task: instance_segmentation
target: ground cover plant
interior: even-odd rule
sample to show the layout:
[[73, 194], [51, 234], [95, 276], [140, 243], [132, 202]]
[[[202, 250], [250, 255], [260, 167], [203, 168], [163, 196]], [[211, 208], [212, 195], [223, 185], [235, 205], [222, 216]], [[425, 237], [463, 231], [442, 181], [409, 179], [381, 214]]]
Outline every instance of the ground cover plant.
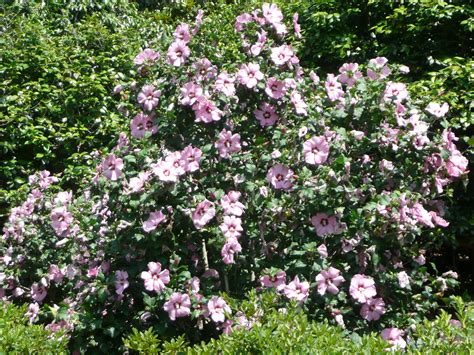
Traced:
[[457, 274], [449, 270], [437, 270], [431, 259], [451, 218], [450, 202], [452, 183], [466, 181], [469, 165], [451, 128], [449, 105], [442, 101], [425, 102], [412, 99], [407, 86], [400, 81], [408, 69], [379, 56], [362, 63], [343, 63], [333, 75], [303, 67], [297, 55], [302, 35], [297, 14], [286, 19], [276, 5], [264, 4], [250, 13], [239, 14], [233, 25], [239, 45], [231, 61], [206, 34], [213, 30], [201, 11], [192, 23], [182, 23], [150, 48], [143, 48], [132, 61], [136, 69], [119, 80], [113, 92], [122, 100], [121, 111], [128, 121], [128, 131], [120, 133], [114, 148], [97, 154], [97, 172], [78, 193], [60, 189], [57, 178], [46, 170], [30, 176], [28, 200], [11, 212], [2, 237], [1, 296], [7, 299], [29, 304], [29, 319], [69, 333], [71, 350], [112, 350], [132, 328], [152, 328], [161, 340], [184, 334], [190, 344], [241, 328], [250, 315], [238, 313], [240, 301], [250, 289], [260, 294], [276, 293], [283, 307], [293, 301], [314, 321], [326, 321], [362, 333], [376, 331], [391, 342], [402, 344], [402, 331], [428, 314], [435, 314], [445, 295], [457, 284]]

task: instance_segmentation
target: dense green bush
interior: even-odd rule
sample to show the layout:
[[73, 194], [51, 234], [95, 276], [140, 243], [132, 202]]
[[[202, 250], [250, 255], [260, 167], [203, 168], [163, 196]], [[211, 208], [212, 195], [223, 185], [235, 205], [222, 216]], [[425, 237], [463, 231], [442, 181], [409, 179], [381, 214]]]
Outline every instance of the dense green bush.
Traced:
[[[238, 353], [255, 354], [263, 353], [324, 354], [354, 354], [365, 353], [369, 354], [382, 353], [391, 346], [378, 334], [373, 333], [360, 336], [355, 332], [350, 332], [342, 328], [324, 323], [317, 323], [309, 321], [307, 316], [297, 308], [293, 306], [284, 309], [276, 310], [272, 305], [272, 298], [267, 296], [258, 301], [259, 307], [255, 306], [255, 299], [251, 302], [245, 302], [241, 305], [246, 312], [246, 317], [255, 321], [250, 325], [245, 324], [231, 333], [212, 340], [191, 346], [183, 337], [176, 338], [170, 341], [161, 341], [152, 328], [142, 332], [135, 330], [123, 342], [128, 349], [143, 353], [155, 353], [174, 354], [178, 353], [191, 354], [234, 354]], [[459, 321], [453, 321], [451, 316], [443, 311], [433, 320], [425, 320], [420, 323], [414, 323], [403, 332], [403, 337], [406, 341], [406, 350], [410, 353], [416, 354], [439, 353], [456, 353], [460, 354], [469, 353], [473, 346], [474, 324], [474, 305], [464, 305], [459, 298], [453, 298], [449, 301], [454, 305], [455, 314]]]
[[28, 319], [25, 315], [27, 306], [17, 307], [9, 303], [2, 303], [0, 306], [0, 354], [25, 354], [29, 353], [52, 354], [67, 354], [67, 343], [68, 339], [62, 330], [55, 333], [50, 330], [46, 330], [43, 326], [29, 324]]
[[25, 183], [27, 176], [34, 171], [47, 168], [54, 172], [65, 172], [64, 186], [75, 187], [86, 172], [90, 170], [90, 153], [95, 149], [110, 147], [114, 138], [124, 125], [123, 117], [117, 110], [117, 97], [113, 95], [113, 87], [133, 66], [131, 59], [149, 40], [156, 41], [161, 30], [160, 26], [127, 2], [118, 2], [113, 6], [103, 6], [102, 12], [98, 12], [99, 5], [91, 8], [81, 7], [79, 3], [64, 1], [43, 5], [32, 3], [6, 6], [5, 11], [0, 18], [3, 35], [0, 54], [0, 123], [0, 218], [18, 197], [16, 189]]

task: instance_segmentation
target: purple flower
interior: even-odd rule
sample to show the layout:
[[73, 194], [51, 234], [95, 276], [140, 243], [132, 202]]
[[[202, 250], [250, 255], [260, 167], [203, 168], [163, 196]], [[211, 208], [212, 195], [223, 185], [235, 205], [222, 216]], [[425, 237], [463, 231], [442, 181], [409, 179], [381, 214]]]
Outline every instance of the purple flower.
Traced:
[[215, 323], [221, 323], [225, 321], [225, 313], [232, 314], [231, 308], [227, 304], [223, 298], [217, 296], [213, 296], [208, 302], [204, 315], [211, 318]]
[[169, 270], [165, 269], [166, 270], [161, 270], [162, 265], [158, 262], [150, 262], [146, 265], [148, 266], [148, 271], [143, 271], [140, 276], [144, 281], [145, 289], [149, 291], [153, 291], [157, 293], [163, 292], [166, 287], [165, 285], [170, 282]]
[[176, 67], [183, 65], [186, 61], [190, 54], [190, 50], [187, 46], [185, 41], [180, 40], [176, 40], [176, 41], [172, 43], [168, 49], [167, 56], [167, 62], [172, 65]]
[[150, 232], [156, 229], [158, 225], [164, 222], [166, 222], [166, 217], [161, 210], [159, 211], [151, 212], [148, 219], [143, 223], [143, 230], [146, 232]]
[[138, 94], [138, 98], [137, 99], [138, 103], [142, 105], [145, 110], [150, 111], [157, 107], [159, 101], [158, 99], [161, 95], [161, 91], [159, 90], [155, 90], [155, 87], [152, 85], [144, 85], [141, 92]]
[[149, 48], [147, 48], [141, 52], [135, 57], [134, 62], [135, 65], [151, 65], [155, 63], [160, 57], [160, 54]]
[[143, 138], [146, 132], [150, 132], [151, 134], [155, 134], [159, 128], [153, 123], [154, 119], [154, 114], [146, 115], [141, 112], [135, 116], [130, 123], [131, 131], [132, 136], [136, 138]]
[[191, 309], [190, 311], [191, 303], [190, 298], [187, 294], [183, 294], [178, 292], [174, 292], [169, 299], [164, 305], [163, 309], [168, 312], [170, 318], [173, 322], [177, 318], [186, 317], [191, 314]]
[[373, 299], [368, 299], [366, 303], [362, 305], [360, 312], [360, 314], [362, 318], [368, 321], [375, 321], [379, 320], [381, 316], [385, 313], [385, 303], [382, 298], [371, 298]]

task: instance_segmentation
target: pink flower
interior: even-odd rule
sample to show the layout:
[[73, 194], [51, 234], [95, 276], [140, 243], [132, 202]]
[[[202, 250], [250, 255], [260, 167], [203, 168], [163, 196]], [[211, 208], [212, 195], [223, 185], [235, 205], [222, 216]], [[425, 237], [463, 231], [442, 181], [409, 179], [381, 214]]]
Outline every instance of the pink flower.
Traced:
[[305, 161], [309, 164], [315, 165], [322, 164], [326, 162], [329, 154], [329, 146], [327, 140], [325, 136], [315, 136], [303, 143], [303, 152], [305, 159]]
[[269, 97], [273, 98], [278, 100], [284, 96], [286, 92], [286, 83], [283, 81], [278, 80], [274, 77], [272, 77], [267, 80], [267, 83], [265, 91]]
[[151, 165], [153, 172], [159, 179], [160, 180], [164, 182], [170, 182], [175, 183], [178, 179], [178, 172], [173, 165], [172, 161], [160, 160], [155, 164]]
[[267, 34], [264, 30], [260, 30], [262, 31], [258, 33], [258, 38], [256, 43], [252, 45], [250, 49], [250, 53], [254, 56], [258, 56], [261, 52], [267, 39]]
[[235, 27], [236, 31], [240, 32], [241, 31], [244, 29], [244, 25], [253, 21], [253, 16], [247, 13], [244, 13], [236, 17]]
[[193, 104], [193, 109], [195, 113], [195, 122], [200, 122], [209, 123], [215, 121], [219, 121], [224, 113], [217, 108], [215, 104], [204, 97], [200, 95], [197, 99], [194, 105]]
[[65, 206], [60, 206], [62, 207], [57, 207], [52, 210], [50, 216], [52, 222], [52, 226], [55, 231], [57, 235], [61, 236], [65, 232], [67, 231], [73, 220], [72, 213], [68, 212]]
[[326, 258], [328, 257], [328, 253], [327, 248], [325, 244], [320, 245], [317, 249], [319, 254], [322, 258]]
[[341, 84], [337, 81], [337, 77], [336, 77], [332, 74], [328, 74], [325, 83], [325, 87], [329, 100], [333, 101], [337, 101], [341, 99], [344, 95]]
[[283, 15], [281, 11], [276, 4], [272, 4], [264, 3], [262, 6], [262, 12], [265, 19], [267, 23], [272, 25], [276, 24], [280, 24], [283, 19]]
[[382, 298], [374, 298], [367, 300], [366, 304], [363, 304], [360, 311], [360, 316], [361, 314], [362, 318], [368, 321], [375, 321], [379, 320], [381, 316], [385, 313], [385, 303]]
[[338, 269], [331, 267], [328, 269], [323, 271], [316, 276], [317, 288], [319, 295], [325, 295], [326, 291], [334, 295], [339, 292], [338, 286], [346, 280], [340, 275], [340, 271]]
[[260, 70], [259, 64], [253, 63], [243, 64], [239, 70], [237, 74], [237, 78], [238, 78], [240, 83], [250, 89], [256, 86], [258, 82], [264, 78], [263, 74]]
[[285, 64], [291, 60], [293, 58], [294, 54], [293, 50], [291, 46], [285, 44], [281, 46], [277, 47], [271, 49], [271, 60], [276, 64], [274, 65], [280, 66]]
[[231, 97], [235, 95], [235, 91], [236, 91], [234, 83], [236, 79], [225, 72], [221, 72], [218, 76], [216, 80], [214, 88], [218, 91], [222, 92], [225, 96]]
[[215, 215], [216, 211], [213, 203], [206, 199], [198, 204], [192, 215], [192, 219], [195, 227], [199, 229], [203, 228]]
[[392, 345], [392, 348], [397, 349], [404, 349], [406, 346], [406, 341], [403, 339], [401, 330], [400, 330], [396, 328], [386, 328], [381, 332], [381, 336], [384, 340], [388, 341], [388, 343]]
[[340, 231], [339, 225], [335, 216], [329, 216], [325, 213], [318, 213], [311, 218], [311, 222], [316, 229], [316, 234], [321, 237], [330, 234], [338, 234]]
[[434, 224], [438, 226], [445, 227], [449, 226], [449, 222], [448, 222], [437, 214], [436, 212], [432, 211], [428, 212], [431, 214]]
[[187, 46], [185, 42], [181, 40], [177, 40], [171, 44], [168, 50], [167, 55], [167, 59], [168, 63], [176, 67], [183, 65], [189, 56], [190, 54], [190, 50]]
[[122, 295], [125, 289], [129, 287], [128, 274], [126, 271], [118, 270], [115, 274], [115, 284], [116, 292], [118, 295]]
[[383, 79], [389, 76], [391, 72], [390, 68], [385, 64], [389, 61], [384, 57], [379, 57], [369, 60], [369, 67], [367, 70], [367, 75], [369, 79], [374, 80], [379, 79], [377, 78]]
[[161, 210], [159, 211], [151, 212], [148, 219], [144, 222], [142, 227], [145, 232], [150, 232], [156, 229], [158, 225], [164, 222], [166, 222], [166, 217]]
[[362, 74], [358, 69], [358, 64], [356, 63], [344, 63], [339, 69], [340, 74], [338, 77], [339, 82], [340, 82], [347, 85], [348, 87], [352, 87], [358, 80], [362, 78]]
[[295, 109], [297, 115], [307, 115], [307, 105], [304, 101], [301, 94], [297, 91], [293, 90], [290, 96], [290, 99]]
[[147, 65], [151, 65], [155, 63], [160, 57], [160, 54], [149, 48], [147, 48], [141, 52], [135, 57], [134, 62], [135, 65], [143, 65], [141, 64]]
[[399, 285], [401, 288], [405, 288], [409, 287], [410, 283], [410, 279], [408, 275], [405, 271], [404, 271], [397, 273], [397, 277]]
[[117, 158], [114, 154], [109, 154], [104, 160], [101, 165], [102, 170], [102, 174], [108, 179], [114, 181], [118, 179], [122, 174], [123, 165], [123, 161], [121, 158]]
[[182, 105], [189, 106], [193, 105], [196, 101], [198, 97], [202, 96], [203, 92], [202, 88], [198, 85], [192, 82], [188, 82], [180, 89], [182, 97], [180, 101]]
[[409, 98], [409, 94], [406, 88], [406, 85], [402, 83], [398, 83], [388, 82], [384, 94], [384, 99], [388, 101], [396, 102], [400, 102], [405, 100]]
[[128, 185], [129, 189], [130, 189], [129, 192], [138, 192], [142, 190], [145, 184], [149, 179], [150, 177], [150, 173], [148, 172], [140, 172], [138, 176], [136, 177], [131, 178]]
[[183, 294], [178, 292], [174, 292], [169, 299], [164, 305], [163, 309], [168, 312], [169, 316], [172, 321], [176, 320], [176, 318], [186, 317], [191, 314], [191, 303], [190, 298], [187, 294]]
[[193, 172], [199, 169], [199, 163], [202, 156], [202, 152], [199, 148], [195, 148], [191, 146], [187, 146], [181, 153], [181, 158], [184, 162], [184, 168], [186, 172]]
[[268, 170], [267, 177], [267, 181], [276, 189], [282, 189], [286, 190], [292, 188], [292, 180], [295, 173], [290, 169], [280, 164], [278, 164]]
[[295, 34], [295, 37], [299, 39], [300, 37], [301, 39], [301, 28], [299, 24], [298, 23], [299, 14], [296, 12], [295, 12], [292, 17]]
[[215, 67], [213, 67], [211, 62], [207, 58], [203, 58], [193, 63], [192, 67], [195, 69], [196, 73], [196, 79], [199, 80], [205, 80], [213, 77], [216, 75], [216, 71]]
[[221, 224], [219, 228], [226, 238], [239, 238], [243, 229], [241, 225], [242, 221], [240, 218], [233, 216], [224, 216], [224, 220], [223, 224]]
[[416, 221], [425, 225], [432, 228], [434, 227], [434, 225], [432, 221], [432, 215], [419, 203], [415, 203], [412, 208], [411, 212]]
[[459, 177], [465, 173], [467, 169], [468, 163], [469, 163], [467, 159], [462, 155], [460, 151], [456, 150], [455, 150], [451, 152], [451, 155], [446, 163], [447, 172], [449, 176], [454, 177]]
[[225, 320], [225, 313], [232, 314], [231, 308], [227, 304], [223, 298], [217, 296], [213, 296], [208, 302], [206, 307], [205, 316], [210, 317], [215, 323], [224, 322]]
[[362, 274], [357, 274], [352, 277], [350, 286], [349, 291], [352, 297], [357, 301], [361, 303], [365, 303], [376, 295], [376, 291], [375, 284], [374, 280], [370, 277], [366, 276]]
[[260, 281], [263, 286], [267, 288], [274, 288], [278, 291], [282, 291], [285, 287], [286, 273], [283, 271], [279, 271], [273, 276], [269, 275], [265, 275], [260, 278]]
[[157, 107], [159, 101], [158, 99], [161, 95], [161, 91], [159, 90], [155, 90], [155, 87], [152, 85], [144, 85], [141, 92], [138, 95], [138, 96], [137, 100], [140, 105], [142, 105], [145, 110], [150, 111]]
[[[72, 199], [72, 192], [70, 191], [61, 191], [60, 193], [59, 191], [54, 199], [55, 206], [56, 205], [67, 205]], [[34, 202], [34, 201], [35, 200], [31, 201]]]
[[29, 322], [32, 323], [37, 319], [40, 308], [37, 302], [29, 304], [27, 312], [25, 314], [26, 317], [29, 318]]
[[164, 291], [166, 287], [165, 285], [170, 282], [169, 270], [165, 269], [163, 271], [161, 270], [162, 266], [159, 262], [150, 262], [146, 265], [148, 266], [148, 271], [143, 271], [140, 276], [144, 281], [144, 285], [146, 290], [151, 291], [155, 291], [156, 293], [160, 293]]
[[224, 210], [224, 214], [231, 215], [240, 216], [244, 213], [245, 207], [239, 200], [241, 196], [241, 193], [237, 191], [230, 191], [225, 195], [224, 195], [220, 201], [221, 206]]
[[177, 151], [171, 153], [166, 156], [165, 161], [167, 163], [171, 164], [174, 170], [176, 175], [180, 176], [186, 173], [185, 166], [186, 162], [182, 159], [182, 155], [181, 152]]
[[275, 111], [275, 108], [271, 105], [265, 102], [261, 103], [261, 104], [259, 109], [254, 110], [254, 114], [257, 119], [262, 127], [273, 125], [276, 123], [279, 118]]
[[189, 25], [185, 23], [180, 23], [182, 24], [178, 25], [173, 33], [174, 38], [179, 41], [181, 41], [185, 43], [187, 43], [190, 41], [191, 37], [189, 26]]
[[60, 283], [63, 279], [65, 275], [63, 271], [56, 265], [53, 264], [49, 266], [48, 273], [48, 277], [50, 281], [53, 281], [57, 283]]
[[31, 296], [36, 302], [40, 303], [45, 299], [47, 295], [47, 291], [45, 286], [41, 283], [33, 283], [31, 287]]
[[309, 283], [305, 281], [301, 283], [297, 275], [289, 284], [285, 286], [284, 291], [285, 296], [289, 299], [295, 300], [299, 302], [303, 302], [307, 299], [309, 292]]
[[224, 129], [220, 132], [218, 141], [215, 142], [215, 146], [218, 150], [221, 157], [224, 158], [229, 158], [230, 154], [238, 152], [241, 150], [240, 138], [240, 134], [232, 134], [232, 132]]
[[379, 164], [379, 168], [382, 173], [389, 171], [393, 171], [394, 170], [394, 166], [392, 162], [384, 159], [382, 159]]
[[430, 102], [426, 108], [426, 111], [430, 113], [432, 115], [438, 118], [441, 118], [445, 116], [449, 109], [449, 105], [447, 103], [443, 103], [443, 106], [438, 103]]
[[240, 244], [237, 240], [236, 238], [229, 238], [225, 244], [224, 245], [221, 251], [222, 261], [226, 264], [231, 264], [235, 263], [234, 257], [235, 253], [238, 253], [242, 251], [242, 248]]
[[146, 132], [150, 132], [152, 134], [156, 134], [158, 127], [153, 124], [154, 116], [153, 114], [149, 115], [145, 115], [145, 114], [141, 112], [135, 116], [132, 120], [130, 125], [131, 129], [131, 133], [133, 137], [138, 138], [143, 138]]

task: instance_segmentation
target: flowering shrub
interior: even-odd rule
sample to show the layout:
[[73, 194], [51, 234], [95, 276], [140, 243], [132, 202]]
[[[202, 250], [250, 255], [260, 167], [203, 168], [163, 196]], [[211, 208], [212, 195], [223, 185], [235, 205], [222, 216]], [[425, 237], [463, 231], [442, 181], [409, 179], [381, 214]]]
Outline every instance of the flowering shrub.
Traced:
[[[194, 25], [180, 24], [164, 52], [145, 48], [135, 59], [138, 75], [133, 82], [117, 85], [115, 92], [136, 105], [131, 109], [130, 134], [121, 132], [115, 149], [101, 158], [96, 175], [81, 195], [55, 189], [56, 180], [45, 171], [30, 177], [31, 192], [24, 204], [13, 209], [3, 232], [0, 277], [1, 297], [31, 303], [30, 320], [49, 322], [48, 327], [74, 332], [73, 347], [113, 346], [99, 339], [104, 336], [113, 338], [130, 331], [132, 325], [153, 324], [163, 337], [186, 331], [193, 340], [252, 323], [236, 313], [224, 291], [238, 299], [249, 289], [275, 289], [283, 303], [292, 299], [317, 319], [328, 318], [343, 327], [381, 330], [403, 326], [436, 306], [436, 302], [448, 288], [456, 284], [453, 271], [439, 276], [427, 263], [440, 231], [449, 224], [449, 211], [444, 208], [443, 196], [450, 193], [449, 183], [466, 177], [468, 163], [459, 150], [445, 118], [450, 109], [440, 102], [417, 108], [404, 84], [391, 81], [391, 72], [400, 69], [389, 65], [387, 58], [375, 58], [366, 65], [346, 62], [338, 72], [323, 78], [302, 68], [288, 35], [300, 36], [296, 14], [288, 24], [276, 5], [264, 4], [260, 9], [237, 16], [235, 27], [242, 39], [246, 61], [214, 63], [201, 55], [200, 25], [205, 26], [204, 14], [199, 12]], [[395, 343], [399, 340], [395, 330], [387, 330], [381, 335]]]

